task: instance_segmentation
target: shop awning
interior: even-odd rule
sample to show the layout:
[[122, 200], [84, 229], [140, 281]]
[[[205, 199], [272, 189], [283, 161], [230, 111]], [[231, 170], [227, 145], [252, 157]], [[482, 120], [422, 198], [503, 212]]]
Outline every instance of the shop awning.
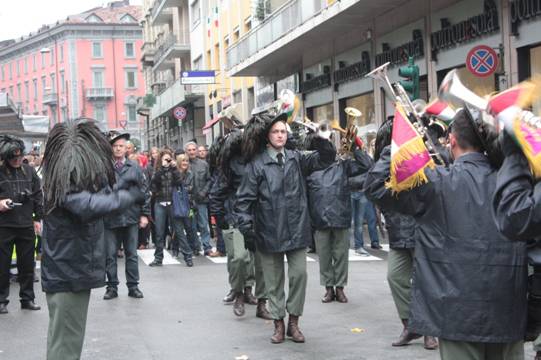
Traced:
[[211, 127], [220, 121], [223, 117], [221, 117], [218, 113], [214, 118], [207, 122], [202, 128], [202, 130], [210, 129]]
[[239, 103], [235, 103], [226, 108], [216, 115], [213, 119], [209, 121], [203, 126], [202, 131], [210, 128], [223, 119], [229, 119], [237, 123], [244, 123], [241, 118], [240, 112], [241, 110], [241, 106]]

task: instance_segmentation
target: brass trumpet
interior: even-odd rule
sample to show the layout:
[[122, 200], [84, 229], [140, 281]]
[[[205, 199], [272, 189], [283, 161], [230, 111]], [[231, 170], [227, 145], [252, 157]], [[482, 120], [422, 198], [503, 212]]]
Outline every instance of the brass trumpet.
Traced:
[[356, 108], [350, 107], [346, 107], [344, 110], [347, 116], [347, 122], [346, 129], [342, 129], [337, 123], [337, 127], [335, 127], [338, 131], [342, 133], [341, 142], [341, 146], [339, 152], [342, 155], [351, 155], [352, 151], [357, 135], [357, 128], [355, 122], [362, 116], [362, 112]]

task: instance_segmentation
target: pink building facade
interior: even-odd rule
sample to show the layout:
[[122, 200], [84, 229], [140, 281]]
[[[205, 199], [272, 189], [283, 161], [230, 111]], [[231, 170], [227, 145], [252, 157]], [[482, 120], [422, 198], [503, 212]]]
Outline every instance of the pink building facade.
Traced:
[[0, 91], [8, 93], [10, 98], [17, 104], [23, 114], [48, 116], [51, 126], [58, 122], [81, 117], [89, 117], [97, 120], [103, 130], [116, 129], [125, 129], [141, 140], [141, 118], [136, 111], [137, 100], [145, 93], [140, 61], [142, 41], [142, 30], [139, 24], [142, 9], [138, 6], [130, 6], [128, 1], [120, 1], [79, 14], [70, 16], [65, 20], [50, 26], [44, 26], [38, 31], [0, 48]]

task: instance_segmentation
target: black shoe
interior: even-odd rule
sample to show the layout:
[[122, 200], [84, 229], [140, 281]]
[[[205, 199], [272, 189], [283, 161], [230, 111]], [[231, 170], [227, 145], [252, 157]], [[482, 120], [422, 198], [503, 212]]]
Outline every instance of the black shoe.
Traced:
[[41, 307], [35, 304], [34, 301], [23, 301], [25, 302], [21, 302], [21, 309], [31, 310], [33, 311], [40, 310], [41, 308]]
[[222, 300], [225, 305], [229, 305], [232, 304], [235, 299], [235, 291], [231, 289], [227, 295]]
[[189, 259], [187, 259], [185, 260], [187, 267], [193, 267], [193, 262], [191, 258]]
[[136, 287], [129, 289], [128, 296], [134, 298], [142, 298], [144, 297], [142, 292]]
[[177, 250], [173, 250], [172, 252], [172, 256], [175, 258], [177, 258], [179, 255], [179, 251]]
[[160, 261], [155, 260], [148, 265], [151, 267], [153, 267], [162, 266], [162, 262]]
[[379, 244], [372, 244], [371, 247], [372, 249], [376, 249], [381, 250], [383, 247]]
[[204, 256], [209, 256], [213, 253], [212, 249], [208, 249], [210, 250], [205, 250], [204, 252]]
[[113, 288], [108, 288], [106, 291], [106, 292], [103, 297], [104, 300], [110, 300], [114, 298], [117, 298], [118, 296], [117, 290]]
[[8, 313], [7, 304], [3, 303], [0, 303], [0, 314], [6, 314]]

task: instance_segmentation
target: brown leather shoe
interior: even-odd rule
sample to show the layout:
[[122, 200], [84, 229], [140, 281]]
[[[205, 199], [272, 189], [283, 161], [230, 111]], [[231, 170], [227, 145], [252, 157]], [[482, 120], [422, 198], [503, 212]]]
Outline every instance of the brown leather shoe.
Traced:
[[226, 255], [219, 251], [214, 251], [208, 254], [209, 257], [223, 257]]
[[424, 336], [424, 348], [427, 350], [436, 350], [438, 347], [438, 342], [436, 337], [430, 336]]
[[397, 341], [392, 343], [392, 346], [403, 346], [408, 345], [411, 341], [419, 338], [423, 336], [418, 334], [412, 333], [410, 333], [407, 328], [408, 324], [408, 320], [406, 319], [402, 319], [402, 322], [404, 326], [403, 330], [398, 340]]
[[261, 318], [267, 320], [272, 320], [272, 318], [266, 306], [266, 300], [264, 299], [259, 299], [258, 302], [256, 312], [256, 317]]
[[278, 320], [274, 320], [274, 327], [275, 327], [273, 336], [271, 338], [271, 343], [276, 344], [283, 343], [285, 339], [285, 326], [284, 321], [285, 320], [282, 319]]
[[298, 326], [298, 324], [299, 316], [293, 315], [290, 314], [288, 324], [287, 332], [287, 336], [292, 338], [293, 341], [297, 343], [303, 343], [305, 342], [305, 338]]
[[244, 294], [242, 293], [237, 293], [234, 304], [233, 305], [233, 311], [236, 316], [244, 316], [245, 312], [244, 301]]
[[246, 287], [244, 290], [244, 302], [251, 305], [257, 305], [258, 303], [257, 299], [255, 297], [252, 293], [252, 288], [250, 287]]
[[333, 287], [326, 287], [326, 292], [322, 299], [321, 298], [322, 303], [328, 303], [332, 302], [335, 298], [335, 295]]
[[341, 303], [346, 303], [348, 302], [348, 298], [346, 296], [344, 292], [344, 288], [342, 287], [336, 287], [336, 300]]

